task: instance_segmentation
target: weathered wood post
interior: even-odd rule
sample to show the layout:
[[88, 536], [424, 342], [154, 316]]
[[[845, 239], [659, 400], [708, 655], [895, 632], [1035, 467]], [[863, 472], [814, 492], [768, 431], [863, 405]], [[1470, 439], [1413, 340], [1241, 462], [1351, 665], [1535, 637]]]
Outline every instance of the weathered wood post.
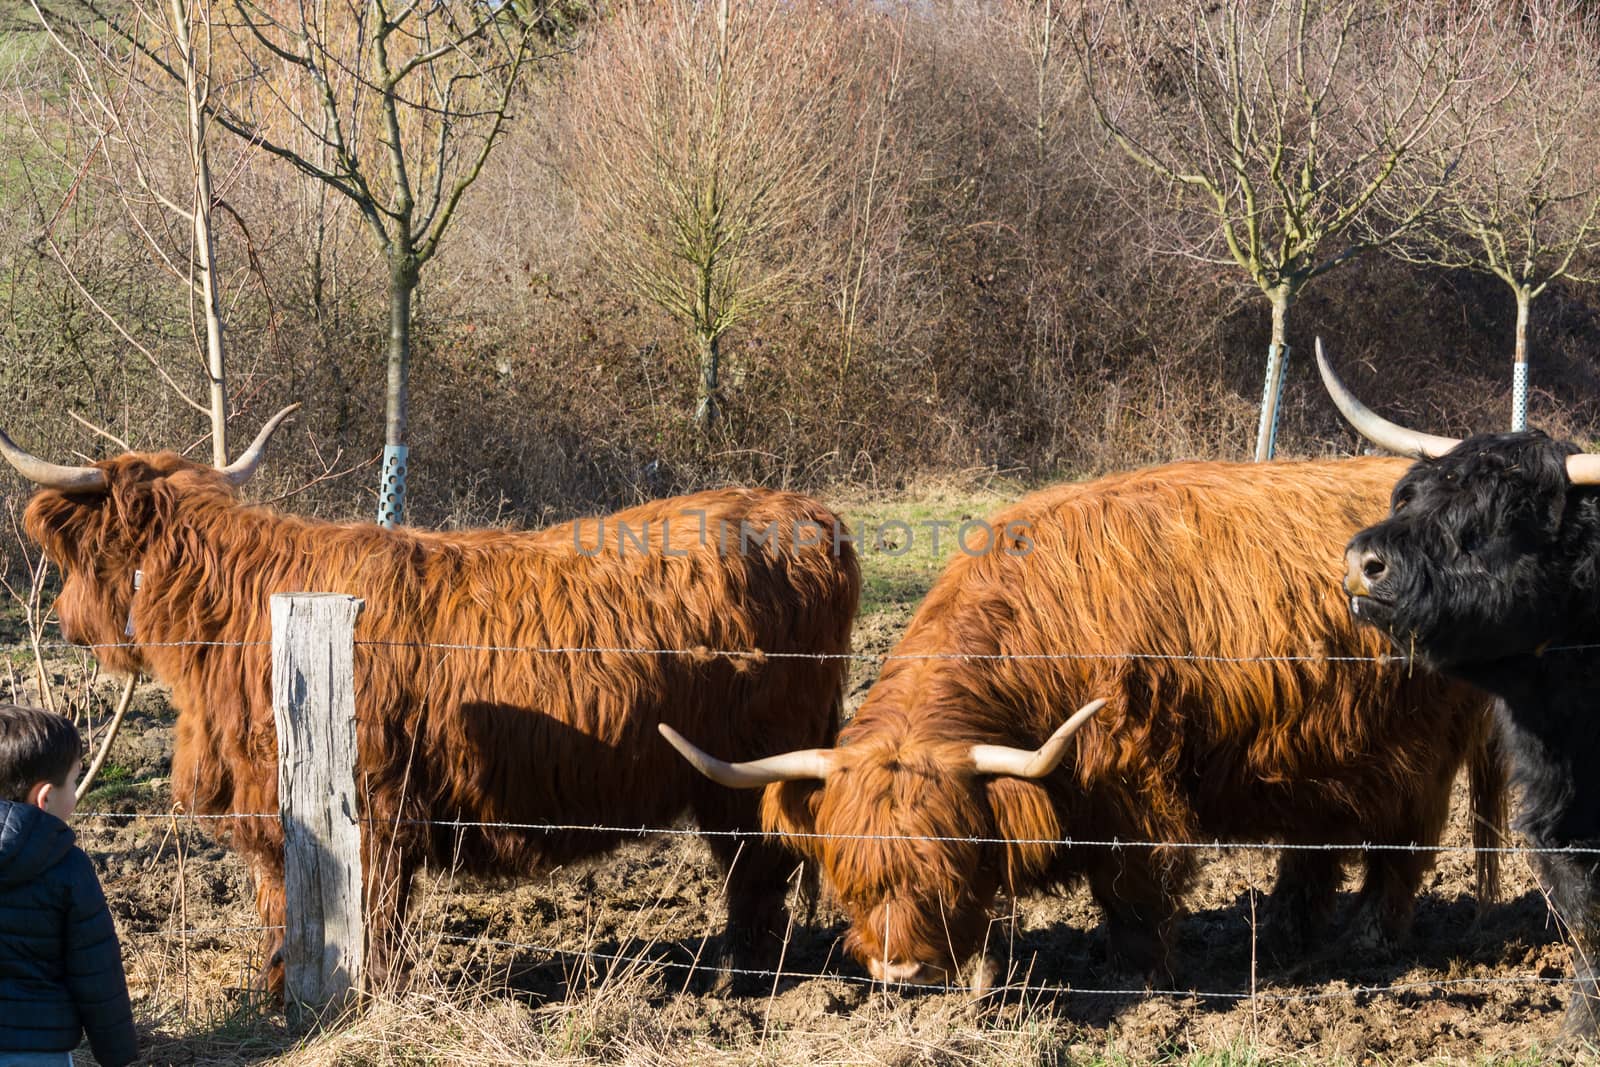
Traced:
[[280, 810], [285, 841], [285, 938], [283, 952], [288, 1010], [320, 1014], [341, 1009], [363, 991], [365, 952], [360, 829], [355, 785], [356, 739], [353, 652], [354, 623], [365, 602], [344, 594], [296, 593], [271, 596], [273, 704], [278, 737]]

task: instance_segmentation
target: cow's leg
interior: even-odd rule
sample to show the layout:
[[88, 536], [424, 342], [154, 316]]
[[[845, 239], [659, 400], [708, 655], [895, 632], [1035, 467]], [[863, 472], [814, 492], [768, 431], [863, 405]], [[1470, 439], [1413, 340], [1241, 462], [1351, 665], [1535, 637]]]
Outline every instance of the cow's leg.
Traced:
[[285, 991], [283, 948], [285, 937], [285, 898], [283, 841], [278, 821], [272, 818], [245, 816], [233, 821], [221, 821], [217, 825], [226, 828], [232, 844], [247, 864], [255, 886], [258, 918], [261, 930], [258, 942], [259, 968], [249, 985], [253, 991], [265, 994], [273, 1000], [281, 1000]]
[[[409, 854], [388, 846], [364, 847], [363, 866], [367, 874], [368, 953], [366, 963], [367, 982], [369, 990], [396, 990], [402, 988], [409, 970], [403, 942], [405, 914], [416, 864], [409, 859]], [[262, 930], [258, 951], [262, 962], [250, 988], [280, 999], [286, 990], [283, 951], [285, 936], [285, 892], [281, 853], [267, 852], [249, 857], [255, 879], [258, 913]]]
[[256, 886], [256, 899], [261, 932], [258, 944], [260, 967], [251, 982], [251, 988], [276, 1000], [283, 997], [285, 989], [285, 976], [282, 952], [285, 939], [285, 893], [281, 863], [270, 856], [258, 856], [250, 858]]
[[800, 858], [782, 845], [757, 837], [735, 838], [720, 837], [710, 839], [712, 850], [726, 873], [727, 923], [724, 938], [731, 966], [767, 970], [776, 966], [782, 954], [785, 939], [789, 934], [789, 912], [785, 901], [791, 884], [796, 884], [801, 863]]
[[1325, 937], [1335, 908], [1336, 894], [1342, 871], [1341, 859], [1335, 851], [1315, 849], [1286, 849], [1280, 853], [1275, 884], [1266, 902], [1267, 930], [1261, 941], [1264, 956], [1278, 964], [1287, 965], [1299, 960]]
[[1427, 853], [1403, 851], [1369, 851], [1366, 856], [1364, 881], [1349, 923], [1348, 936], [1355, 945], [1364, 948], [1396, 945], [1405, 940], [1411, 929], [1416, 896], [1426, 872], [1432, 864], [1432, 857]]
[[1447, 823], [1456, 770], [1465, 756], [1465, 745], [1441, 743], [1418, 755], [1418, 761], [1432, 757], [1434, 769], [1403, 797], [1377, 825], [1362, 828], [1366, 840], [1402, 847], [1365, 850], [1363, 857], [1365, 872], [1362, 886], [1348, 924], [1348, 941], [1359, 948], [1384, 948], [1402, 943], [1410, 933], [1417, 895], [1425, 875], [1435, 862], [1435, 853], [1406, 846], [1435, 844], [1441, 840]]
[[[792, 885], [800, 884], [801, 858], [776, 840], [761, 834], [757, 814], [760, 792], [739, 792], [723, 789], [696, 804], [695, 815], [702, 830], [715, 831], [704, 838], [724, 874], [727, 920], [721, 941], [719, 965], [726, 971], [772, 972], [781, 960], [786, 939], [790, 934], [790, 914], [785, 900]], [[771, 982], [765, 973], [738, 974], [725, 972], [716, 982], [720, 989], [757, 988]]]
[[412, 962], [405, 939], [407, 909], [416, 866], [416, 849], [406, 847], [392, 835], [378, 830], [367, 835], [364, 841], [363, 862], [366, 885], [367, 940], [366, 979], [368, 991], [394, 994], [403, 990], [409, 978]]
[[[1580, 773], [1572, 761], [1573, 754], [1593, 750], [1586, 716], [1573, 715], [1539, 723], [1549, 736], [1529, 728], [1502, 705], [1499, 720], [1521, 799], [1515, 826], [1535, 849], [1600, 848], [1600, 840], [1594, 836], [1594, 814], [1600, 804], [1589, 770]], [[1572, 949], [1575, 983], [1562, 1027], [1563, 1037], [1590, 1044], [1600, 1038], [1600, 855], [1590, 853], [1555, 853], [1537, 850], [1530, 856], [1541, 891]], [[1575, 739], [1564, 731], [1576, 729], [1581, 722], [1584, 730]]]
[[1113, 970], [1160, 982], [1171, 977], [1170, 945], [1179, 910], [1179, 901], [1193, 863], [1173, 850], [1138, 849], [1119, 854], [1109, 854], [1088, 873], [1091, 892], [1107, 917], [1108, 931], [1108, 962]]
[[[1540, 885], [1572, 949], [1575, 984], [1563, 1024], [1563, 1033], [1571, 1037], [1593, 1042], [1600, 1033], [1600, 975], [1597, 970], [1600, 960], [1600, 869], [1594, 856], [1536, 853], [1532, 856]], [[1555, 847], [1551, 841], [1532, 839], [1537, 847]]]

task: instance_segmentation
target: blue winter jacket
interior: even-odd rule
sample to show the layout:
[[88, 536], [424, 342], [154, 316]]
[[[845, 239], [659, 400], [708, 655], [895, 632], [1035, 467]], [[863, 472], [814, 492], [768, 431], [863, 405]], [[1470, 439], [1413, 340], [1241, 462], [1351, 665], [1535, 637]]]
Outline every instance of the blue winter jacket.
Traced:
[[137, 1048], [130, 1003], [114, 924], [90, 860], [74, 843], [74, 833], [62, 820], [30, 804], [0, 800], [0, 1051], [66, 1052], [76, 1048], [85, 1031], [100, 1067], [120, 1067], [136, 1057]]

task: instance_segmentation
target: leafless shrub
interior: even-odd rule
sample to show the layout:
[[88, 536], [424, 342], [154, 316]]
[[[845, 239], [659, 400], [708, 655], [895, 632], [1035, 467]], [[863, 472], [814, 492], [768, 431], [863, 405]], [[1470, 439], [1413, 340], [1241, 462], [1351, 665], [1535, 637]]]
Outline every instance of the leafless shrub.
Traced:
[[1417, 228], [1393, 249], [1398, 256], [1417, 264], [1474, 270], [1495, 277], [1511, 290], [1515, 308], [1511, 429], [1524, 429], [1527, 423], [1528, 327], [1532, 304], [1555, 283], [1596, 281], [1600, 243], [1600, 137], [1600, 62], [1595, 61], [1600, 29], [1594, 17], [1564, 0], [1535, 0], [1520, 7], [1519, 17], [1494, 20], [1487, 43], [1492, 59], [1451, 103], [1428, 150], [1400, 171], [1391, 194], [1380, 201], [1392, 216], [1403, 216], [1430, 202], [1436, 213], [1432, 225]]
[[[1443, 186], [1437, 183], [1407, 212], [1375, 226], [1372, 205], [1398, 167], [1434, 132], [1478, 46], [1482, 12], [1469, 7], [1459, 18], [1441, 18], [1425, 5], [1324, 5], [1305, 0], [1230, 0], [1214, 8], [1193, 8], [1187, 15], [1136, 12], [1119, 4], [1090, 22], [1082, 56], [1094, 112], [1117, 145], [1159, 177], [1169, 190], [1178, 224], [1167, 239], [1172, 251], [1202, 263], [1239, 271], [1268, 299], [1272, 317], [1271, 349], [1254, 458], [1271, 457], [1286, 348], [1288, 311], [1309, 282], [1370, 248], [1394, 241], [1419, 223]], [[1442, 149], [1459, 155], [1460, 144]]]
[[819, 223], [852, 188], [841, 188], [851, 130], [859, 111], [863, 53], [853, 42], [855, 26], [839, 7], [826, 3], [770, 4], [753, 0], [719, 0], [714, 5], [674, 0], [663, 4], [628, 4], [602, 26], [576, 77], [571, 115], [573, 188], [606, 261], [623, 283], [678, 322], [694, 342], [699, 384], [695, 418], [707, 429], [716, 422], [721, 402], [722, 338], [730, 328], [778, 307], [819, 272], [844, 270], [813, 237]]

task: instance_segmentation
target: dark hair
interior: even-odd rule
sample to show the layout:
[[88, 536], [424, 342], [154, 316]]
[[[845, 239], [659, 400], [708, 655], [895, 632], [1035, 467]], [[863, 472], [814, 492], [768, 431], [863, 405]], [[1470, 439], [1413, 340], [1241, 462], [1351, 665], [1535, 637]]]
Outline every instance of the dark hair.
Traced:
[[46, 781], [58, 787], [64, 786], [73, 763], [82, 757], [82, 744], [78, 730], [69, 718], [43, 709], [0, 703], [0, 800], [25, 801], [29, 791], [37, 782]]

